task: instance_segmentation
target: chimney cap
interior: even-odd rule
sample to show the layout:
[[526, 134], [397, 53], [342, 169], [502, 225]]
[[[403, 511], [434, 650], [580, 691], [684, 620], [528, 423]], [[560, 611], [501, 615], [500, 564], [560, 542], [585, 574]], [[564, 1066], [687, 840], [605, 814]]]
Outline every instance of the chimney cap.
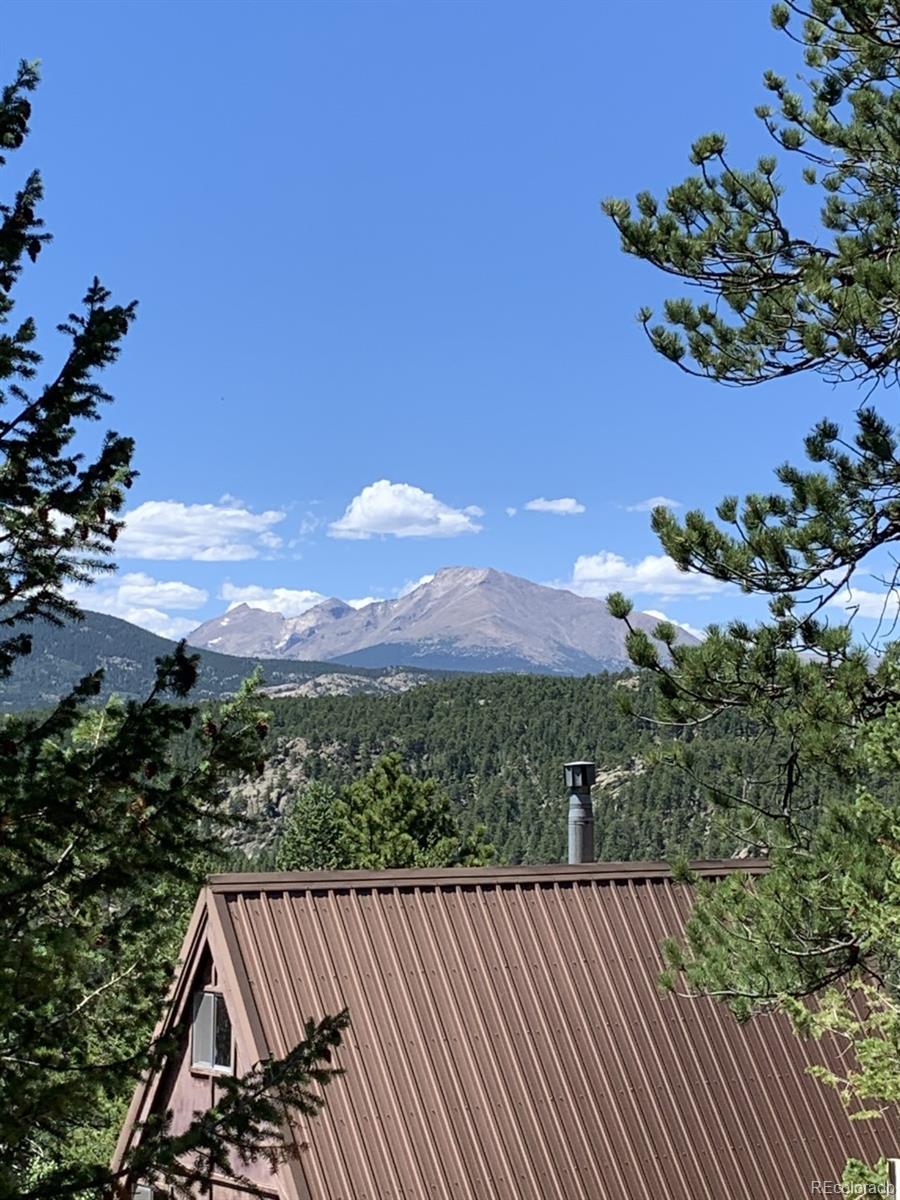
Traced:
[[596, 779], [596, 766], [594, 762], [589, 760], [579, 760], [563, 764], [566, 786], [575, 790], [589, 791]]

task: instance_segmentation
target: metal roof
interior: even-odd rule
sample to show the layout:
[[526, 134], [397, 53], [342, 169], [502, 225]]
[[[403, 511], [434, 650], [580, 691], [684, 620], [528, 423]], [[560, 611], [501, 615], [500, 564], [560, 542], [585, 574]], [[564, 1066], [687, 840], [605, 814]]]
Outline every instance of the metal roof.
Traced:
[[[897, 1150], [885, 1122], [851, 1122], [836, 1094], [804, 1073], [809, 1063], [835, 1059], [836, 1047], [798, 1041], [782, 1018], [766, 1017], [739, 1026], [720, 1003], [676, 999], [659, 991], [660, 942], [681, 930], [690, 905], [689, 889], [674, 881], [664, 863], [472, 870], [213, 876], [209, 895], [268, 1050], [280, 1056], [302, 1036], [304, 1018], [349, 1007], [353, 1024], [338, 1057], [348, 1074], [328, 1087], [326, 1110], [308, 1125], [301, 1167], [310, 1200], [532, 1200], [597, 1200], [604, 1197], [705, 1197], [809, 1194], [813, 1179], [839, 1179], [848, 1156], [871, 1161]], [[764, 862], [695, 864], [703, 875], [719, 875], [737, 866], [758, 873]]]
[[[627, 880], [672, 879], [672, 865], [661, 861], [630, 861], [626, 862], [591, 862], [576, 864], [553, 864], [479, 867], [399, 869], [215, 874], [208, 876], [208, 885], [216, 892], [264, 890], [277, 891], [287, 889], [318, 890], [372, 888], [384, 889], [396, 886], [414, 886], [443, 889], [456, 884], [470, 886], [486, 883], [501, 886], [519, 882], [536, 883], [551, 881], [565, 882], [583, 877], [590, 880], [622, 882]], [[692, 861], [689, 865], [694, 875], [716, 878], [736, 869], [751, 874], [759, 874], [769, 869], [766, 858], [739, 859]]]

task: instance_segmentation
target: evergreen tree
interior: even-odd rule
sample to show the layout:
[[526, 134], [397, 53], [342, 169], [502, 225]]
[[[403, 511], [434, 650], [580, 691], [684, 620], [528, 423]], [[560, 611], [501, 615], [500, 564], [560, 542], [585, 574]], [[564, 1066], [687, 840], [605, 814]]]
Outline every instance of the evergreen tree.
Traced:
[[404, 772], [400, 754], [389, 754], [378, 760], [366, 775], [345, 787], [339, 795], [318, 783], [311, 783], [299, 794], [290, 811], [277, 855], [279, 869], [376, 869], [427, 867], [476, 866], [489, 862], [494, 851], [484, 842], [481, 826], [467, 834], [460, 827], [447, 796], [432, 779], [417, 779]]
[[[638, 724], [620, 709], [619, 697], [632, 694], [643, 708], [653, 699], [653, 681], [604, 675], [578, 678], [513, 675], [477, 675], [452, 678], [392, 696], [365, 695], [276, 699], [271, 702], [271, 726], [278, 748], [271, 757], [274, 792], [281, 798], [311, 778], [340, 790], [369, 768], [380, 753], [399, 753], [410, 775], [434, 779], [448, 795], [455, 820], [465, 832], [482, 825], [499, 862], [557, 862], [565, 860], [566, 806], [561, 764], [565, 759], [588, 757], [599, 763], [600, 775], [596, 792], [598, 856], [607, 859], [664, 858], [672, 852], [698, 857], [729, 855], [745, 845], [738, 833], [711, 824], [704, 782], [718, 780], [726, 787], [736, 766], [748, 775], [766, 770], [767, 746], [745, 740], [746, 721], [731, 713], [687, 733], [657, 723]], [[805, 802], [842, 786], [823, 769], [807, 772], [799, 786]], [[691, 771], [678, 767], [661, 751], [677, 737], [691, 751]], [[358, 762], [343, 739], [348, 728], [359, 730], [371, 749]]]
[[279, 870], [335, 870], [343, 867], [346, 856], [341, 840], [341, 825], [336, 812], [337, 794], [332, 787], [314, 779], [299, 791], [290, 804], [276, 852], [275, 862]]
[[[50, 713], [0, 717], [0, 1198], [11, 1200], [108, 1195], [146, 1175], [179, 1187], [262, 1154], [287, 1154], [279, 1139], [284, 1112], [313, 1112], [321, 1102], [318, 1086], [330, 1078], [329, 1056], [346, 1023], [346, 1014], [323, 1019], [284, 1060], [262, 1062], [241, 1078], [224, 1080], [218, 1104], [175, 1136], [163, 1117], [152, 1124], [118, 1180], [111, 1178], [101, 1134], [143, 1071], [159, 1062], [166, 1046], [147, 1046], [174, 961], [173, 929], [183, 922], [186, 891], [195, 891], [199, 866], [227, 826], [226, 787], [236, 774], [257, 767], [266, 726], [249, 687], [216, 712], [187, 704], [197, 666], [182, 646], [157, 662], [154, 684], [144, 700], [90, 707], [102, 684], [100, 671], [85, 678]], [[77, 608], [65, 597], [66, 584], [87, 582], [109, 566], [126, 491], [133, 478], [131, 440], [110, 431], [92, 459], [74, 448], [78, 432], [110, 398], [96, 382], [97, 371], [113, 362], [135, 314], [135, 305], [118, 306], [95, 279], [81, 308], [59, 327], [69, 340], [67, 357], [43, 387], [34, 385], [41, 366], [32, 319], [13, 324], [13, 289], [27, 259], [34, 261], [49, 240], [36, 213], [42, 192], [40, 176], [32, 172], [10, 205], [0, 207], [0, 648], [0, 680], [30, 648], [30, 622], [78, 618]], [[17, 150], [26, 138], [37, 69], [23, 62], [13, 83], [0, 94], [0, 150]]]
[[[900, 907], [895, 786], [900, 690], [900, 643], [891, 640], [898, 574], [890, 549], [900, 536], [900, 458], [896, 432], [878, 407], [900, 363], [900, 26], [893, 0], [775, 4], [772, 21], [801, 48], [807, 71], [801, 93], [770, 71], [763, 80], [774, 101], [757, 112], [777, 145], [800, 163], [802, 179], [819, 201], [818, 227], [798, 230], [784, 210], [774, 155], [745, 172], [730, 163], [723, 134], [709, 134], [695, 142], [691, 158], [698, 171], [659, 200], [648, 194], [604, 205], [621, 233], [623, 248], [699, 289], [700, 299], [670, 299], [658, 324], [647, 309], [639, 314], [654, 349], [689, 372], [726, 384], [749, 385], [802, 372], [818, 372], [831, 382], [864, 381], [868, 392], [851, 434], [825, 418], [805, 440], [809, 467], [780, 466], [774, 492], [723, 500], [714, 520], [693, 511], [681, 523], [662, 508], [653, 514], [654, 528], [674, 562], [768, 599], [769, 618], [754, 626], [740, 620], [711, 630], [702, 646], [678, 646], [666, 622], [655, 630], [669, 657], [639, 630], [628, 633], [631, 658], [657, 674], [662, 716], [684, 728], [711, 729], [726, 714], [745, 714], [747, 734], [768, 749], [767, 770], [751, 771], [735, 756], [731, 782], [718, 786], [716, 799], [744, 844], [769, 855], [772, 869], [752, 886], [740, 876], [716, 888], [702, 887], [685, 945], [668, 947], [670, 986], [724, 997], [743, 1018], [763, 1008], [784, 1007], [804, 1032], [838, 1031], [850, 1042], [847, 1077], [830, 1081], [869, 1106], [897, 1098], [900, 1061]], [[830, 619], [824, 607], [851, 598], [854, 579], [863, 569], [876, 579], [886, 622], [868, 645], [855, 636], [852, 606], [845, 620]], [[823, 768], [834, 772], [843, 785], [830, 795], [807, 786]], [[870, 1000], [868, 1020], [849, 1001], [858, 984]], [[628, 621], [629, 603], [614, 595], [610, 611]], [[804, 1001], [815, 993], [820, 1007], [810, 1011]]]
[[793, 0], [773, 5], [772, 21], [804, 49], [807, 96], [790, 88], [786, 79], [769, 70], [763, 80], [774, 101], [756, 110], [778, 147], [798, 157], [805, 183], [820, 193], [820, 230], [796, 232], [783, 211], [776, 156], [765, 156], [746, 172], [729, 163], [723, 134], [710, 132], [693, 143], [691, 160], [700, 170], [669, 190], [663, 203], [647, 192], [636, 197], [637, 215], [626, 200], [610, 200], [603, 205], [621, 233], [623, 249], [700, 288], [705, 298], [698, 303], [682, 297], [665, 303], [665, 323], [655, 324], [649, 309], [639, 315], [655, 349], [691, 373], [734, 384], [750, 384], [814, 369], [832, 380], [880, 380], [895, 376], [900, 346], [896, 303], [900, 274], [894, 251], [900, 238], [900, 162], [897, 91], [898, 16], [893, 0], [811, 0], [808, 7]]

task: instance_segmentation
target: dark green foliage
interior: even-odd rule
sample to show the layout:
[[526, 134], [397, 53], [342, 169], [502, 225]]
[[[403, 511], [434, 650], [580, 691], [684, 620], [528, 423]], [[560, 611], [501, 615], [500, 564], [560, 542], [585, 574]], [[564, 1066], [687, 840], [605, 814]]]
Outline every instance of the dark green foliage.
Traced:
[[[108, 1166], [111, 1124], [141, 1073], [159, 1062], [165, 1046], [148, 1044], [167, 987], [188, 907], [209, 856], [234, 822], [227, 810], [228, 788], [240, 774], [259, 769], [266, 723], [249, 685], [227, 704], [204, 710], [188, 702], [196, 681], [197, 662], [179, 644], [157, 659], [146, 695], [97, 707], [103, 673], [86, 674], [49, 712], [0, 716], [0, 1199], [111, 1195], [114, 1184]], [[88, 461], [74, 447], [79, 431], [109, 397], [95, 381], [96, 371], [114, 362], [135, 306], [116, 307], [96, 280], [88, 290], [83, 310], [59, 327], [68, 339], [68, 354], [47, 385], [29, 390], [41, 365], [30, 318], [11, 328], [12, 290], [26, 257], [34, 259], [46, 241], [34, 208], [41, 195], [40, 177], [33, 173], [11, 207], [0, 208], [0, 383], [0, 588], [0, 679], [29, 651], [31, 623], [78, 616], [62, 590], [68, 582], [86, 582], [108, 565], [125, 491], [132, 479], [130, 440], [108, 432], [96, 457]], [[177, 1156], [187, 1151], [181, 1182], [212, 1165], [227, 1176], [232, 1149], [244, 1162], [259, 1154], [278, 1154], [283, 1103], [310, 1112], [309, 1082], [328, 1082], [329, 1055], [347, 1021], [343, 1014], [309, 1029], [309, 1038], [282, 1061], [265, 1064], [227, 1085], [223, 1104], [213, 1113], [200, 1113], [186, 1132], [153, 1127], [118, 1181], [126, 1191], [135, 1171], [178, 1179]], [[0, 96], [0, 146], [15, 150], [25, 137], [36, 71], [24, 63], [15, 83]]]
[[378, 760], [365, 775], [337, 793], [315, 780], [300, 792], [289, 811], [277, 855], [279, 869], [367, 869], [371, 870], [486, 865], [491, 859], [494, 848], [484, 843], [482, 827], [464, 832], [447, 796], [432, 779], [418, 779], [404, 772], [400, 754], [388, 754]]
[[341, 793], [335, 808], [348, 865], [369, 869], [466, 866], [483, 865], [491, 859], [492, 847], [483, 842], [483, 830], [480, 826], [467, 833], [462, 831], [446, 796], [432, 779], [416, 779], [404, 772], [400, 754], [381, 757], [366, 775], [355, 781]]
[[[28, 392], [42, 359], [34, 347], [37, 330], [31, 317], [10, 328], [14, 303], [11, 293], [27, 256], [33, 263], [49, 238], [35, 212], [44, 192], [39, 174], [32, 172], [11, 205], [0, 205], [0, 322], [9, 329], [0, 339], [0, 404], [6, 412], [0, 420], [0, 501], [3, 554], [0, 563], [0, 627], [9, 632], [0, 643], [0, 675], [7, 675], [14, 659], [29, 648], [27, 625], [37, 615], [53, 622], [76, 612], [60, 591], [65, 583], [86, 581], [109, 566], [108, 558], [122, 523], [116, 518], [133, 477], [131, 440], [109, 431], [96, 458], [91, 463], [71, 448], [75, 421], [97, 419], [99, 405], [111, 398], [95, 381], [96, 371], [116, 361], [120, 343], [135, 315], [135, 305], [110, 305], [109, 294], [96, 279], [87, 290], [81, 308], [58, 327], [70, 340], [69, 354], [51, 382]], [[2, 147], [18, 149], [25, 139], [31, 110], [28, 95], [37, 86], [37, 67], [23, 62], [14, 83], [4, 89], [0, 102]]]
[[[892, 864], [896, 857], [896, 818], [890, 806], [870, 799], [826, 806], [811, 841], [812, 853], [797, 854], [797, 845], [787, 839], [769, 848], [771, 870], [761, 877], [733, 876], [721, 884], [697, 883], [697, 913], [689, 927], [687, 947], [671, 942], [667, 948], [670, 985], [677, 988], [680, 974], [691, 985], [728, 999], [735, 1013], [744, 1020], [762, 1008], [777, 1006], [787, 995], [801, 999], [851, 975], [864, 959], [874, 977], [897, 984], [896, 938], [885, 939], [883, 927], [872, 920], [874, 912], [896, 906], [898, 897]], [[735, 945], [741, 943], [744, 949], [735, 956]]]
[[670, 189], [662, 200], [642, 192], [633, 205], [619, 198], [603, 204], [621, 234], [624, 249], [700, 290], [704, 298], [667, 300], [664, 323], [655, 324], [649, 308], [639, 315], [655, 349], [687, 371], [733, 384], [749, 384], [813, 369], [832, 379], [873, 380], [896, 372], [900, 343], [896, 298], [900, 285], [900, 105], [896, 6], [889, 0], [811, 0], [808, 9], [799, 3], [776, 4], [772, 18], [803, 47], [805, 96], [780, 75], [767, 71], [763, 81], [773, 100], [756, 111], [777, 146], [798, 162], [804, 180], [820, 204], [818, 227], [801, 228], [785, 214], [781, 171], [774, 155], [765, 154], [747, 171], [728, 161], [725, 135], [711, 132], [695, 141], [690, 158], [698, 171]]
[[296, 794], [285, 817], [284, 827], [278, 844], [275, 862], [276, 869], [306, 871], [343, 869], [346, 856], [340, 843], [341, 825], [336, 812], [337, 794], [334, 788], [314, 779]]
[[[768, 600], [769, 618], [755, 627], [739, 621], [711, 630], [702, 646], [673, 646], [669, 663], [653, 658], [643, 637], [629, 636], [629, 652], [657, 676], [660, 718], [696, 731], [738, 714], [768, 747], [765, 771], [746, 770], [727, 790], [715, 781], [719, 804], [741, 839], [769, 854], [772, 869], [755, 883], [736, 877], [716, 888], [701, 887], [685, 944], [668, 946], [668, 986], [724, 997], [742, 1019], [772, 1007], [789, 1011], [801, 1033], [837, 1033], [844, 1046], [845, 1075], [819, 1073], [848, 1099], [870, 1109], [900, 1099], [900, 960], [896, 772], [900, 757], [900, 643], [892, 641], [897, 611], [896, 543], [900, 540], [900, 459], [897, 430], [872, 402], [858, 409], [854, 433], [843, 435], [834, 420], [822, 419], [806, 440], [807, 467], [780, 466], [776, 492], [723, 499], [715, 520], [693, 511], [681, 521], [659, 508], [652, 525], [678, 566], [729, 582]], [[795, 2], [775, 5], [772, 20], [804, 50], [806, 99], [770, 72], [764, 79], [778, 106], [758, 111], [778, 144], [805, 162], [805, 183], [821, 190], [820, 229], [800, 236], [785, 225], [774, 158], [743, 174], [727, 164], [720, 134], [699, 139], [692, 154], [700, 173], [670, 191], [664, 204], [639, 196], [637, 218], [622, 200], [606, 205], [622, 236], [624, 248], [698, 287], [706, 299], [669, 301], [664, 326], [641, 314], [655, 349], [685, 369], [727, 383], [751, 384], [809, 369], [835, 381], [866, 380], [868, 400], [880, 401], [900, 362], [900, 257], [900, 21], [890, 0], [811, 0], [808, 12]], [[862, 642], [854, 627], [854, 603], [882, 619], [875, 635]], [[611, 612], [629, 622], [622, 597], [611, 597]], [[866, 1001], [859, 1009], [849, 1001], [861, 989]], [[817, 786], [830, 775], [837, 786]]]
[[[393, 697], [367, 696], [280, 700], [272, 703], [272, 733], [279, 740], [273, 755], [281, 765], [271, 777], [271, 816], [285, 803], [303, 803], [303, 779], [312, 778], [338, 791], [369, 770], [383, 753], [398, 752], [414, 777], [435, 779], [447, 793], [463, 830], [482, 825], [501, 862], [558, 862], [565, 858], [567, 804], [562, 777], [563, 760], [594, 757], [600, 767], [600, 787], [595, 791], [597, 856], [609, 860], [727, 855], [748, 845], [738, 832], [715, 818], [715, 790], [739, 789], [747, 776], [765, 778], [770, 754], [769, 740], [748, 738], [748, 724], [728, 715], [685, 733], [635, 719], [623, 702], [631, 698], [639, 712], [652, 710], [652, 689], [627, 676], [556, 678], [541, 676], [471, 676], [443, 681]], [[813, 774], [801, 790], [808, 806], [821, 791], [837, 786], [831, 776]], [[679, 762], [665, 752], [678, 732]], [[299, 737], [310, 747], [291, 752], [292, 739]]]

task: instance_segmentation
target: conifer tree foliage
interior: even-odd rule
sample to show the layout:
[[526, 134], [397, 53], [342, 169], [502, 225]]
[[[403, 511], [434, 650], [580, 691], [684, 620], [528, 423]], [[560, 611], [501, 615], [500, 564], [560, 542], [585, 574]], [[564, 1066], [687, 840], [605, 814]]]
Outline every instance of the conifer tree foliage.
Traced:
[[[0, 717], [0, 1197], [7, 1200], [126, 1194], [137, 1173], [182, 1187], [214, 1168], [227, 1176], [255, 1157], [285, 1154], [280, 1132], [284, 1111], [314, 1112], [332, 1072], [328, 1061], [348, 1018], [343, 1013], [309, 1026], [306, 1040], [282, 1061], [265, 1062], [224, 1086], [220, 1104], [183, 1131], [171, 1131], [165, 1117], [156, 1120], [117, 1179], [111, 1178], [103, 1135], [118, 1105], [167, 1047], [146, 1045], [170, 975], [188, 893], [195, 892], [200, 865], [224, 828], [226, 785], [239, 773], [258, 766], [266, 724], [249, 687], [215, 712], [187, 704], [197, 667], [182, 645], [157, 663], [155, 684], [143, 700], [91, 707], [100, 687], [100, 672], [88, 676], [48, 714]], [[33, 172], [10, 204], [0, 206], [0, 673], [0, 681], [29, 649], [29, 625], [37, 616], [52, 621], [78, 616], [64, 589], [109, 568], [124, 498], [134, 474], [130, 439], [109, 431], [95, 456], [86, 458], [74, 445], [79, 431], [110, 398], [96, 381], [97, 372], [115, 361], [136, 307], [117, 305], [95, 279], [80, 309], [59, 326], [69, 343], [65, 360], [39, 384], [43, 369], [32, 319], [14, 320], [13, 289], [29, 259], [33, 262], [49, 241], [36, 210], [42, 194], [41, 177]], [[38, 71], [25, 62], [0, 97], [0, 147], [4, 154], [23, 146]]]
[[380, 758], [366, 774], [338, 792], [315, 780], [298, 794], [288, 814], [275, 862], [282, 870], [435, 868], [484, 865], [492, 859], [494, 849], [484, 842], [482, 826], [465, 833], [453, 811], [450, 800], [433, 779], [419, 779], [405, 772], [400, 754], [387, 754]]
[[304, 786], [291, 801], [276, 852], [276, 867], [280, 870], [312, 871], [341, 869], [344, 865], [346, 857], [341, 841], [342, 829], [336, 810], [337, 794], [332, 786], [315, 779]]
[[[565, 862], [567, 806], [562, 764], [569, 759], [594, 758], [601, 772], [596, 794], [596, 857], [607, 860], [662, 859], [679, 854], [705, 859], [732, 854], [742, 843], [710, 825], [704, 780], [728, 776], [728, 763], [738, 755], [749, 767], [766, 756], [743, 741], [739, 715], [717, 723], [716, 736], [694, 739], [693, 775], [670, 761], [665, 751], [674, 734], [670, 729], [638, 724], [618, 704], [622, 695], [635, 695], [641, 708], [652, 700], [653, 678], [607, 676], [565, 677], [485, 674], [450, 678], [392, 696], [366, 694], [281, 698], [271, 700], [271, 736], [275, 742], [253, 811], [264, 811], [272, 829], [280, 812], [287, 813], [308, 779], [338, 792], [366, 772], [386, 753], [400, 753], [406, 774], [435, 780], [449, 797], [454, 817], [465, 832], [482, 825], [500, 863]], [[296, 867], [329, 864], [308, 854], [322, 815], [314, 802], [300, 826], [301, 843], [307, 847]], [[808, 777], [803, 783], [808, 792], [818, 781]]]
[[784, 215], [776, 155], [762, 156], [752, 170], [744, 171], [729, 162], [725, 135], [711, 132], [695, 141], [690, 158], [699, 171], [670, 189], [663, 201], [641, 192], [633, 206], [618, 198], [603, 205], [621, 233], [623, 248], [702, 291], [702, 301], [680, 298], [666, 302], [663, 323], [654, 324], [649, 309], [639, 315], [654, 348], [689, 372], [740, 385], [816, 369], [832, 380], [874, 380], [895, 375], [900, 351], [900, 315], [897, 308], [900, 268], [894, 253], [900, 241], [900, 115], [897, 93], [900, 69], [897, 58], [898, 14], [892, 0], [812, 0], [775, 4], [772, 21], [800, 45], [809, 74], [803, 77], [806, 95], [791, 88], [787, 79], [770, 71], [763, 78], [773, 101], [756, 109], [778, 148], [798, 158], [807, 184], [821, 193], [820, 228], [796, 230]]
[[[685, 945], [668, 947], [670, 986], [724, 997], [742, 1018], [770, 1006], [788, 1009], [803, 1032], [835, 1031], [852, 1047], [845, 1079], [830, 1078], [848, 1099], [872, 1107], [897, 1098], [900, 1069], [900, 856], [894, 775], [900, 746], [900, 643], [892, 639], [897, 603], [896, 543], [900, 538], [900, 456], [888, 385], [897, 383], [900, 333], [900, 10], [889, 0], [775, 4], [772, 22], [795, 42], [806, 66], [800, 93], [771, 72], [763, 79], [775, 102], [757, 112], [781, 151], [803, 163], [801, 187], [819, 194], [818, 228], [798, 230], [784, 216], [775, 157], [763, 157], [750, 172], [731, 165], [723, 134], [707, 134], [692, 147], [696, 173], [660, 200], [643, 193], [634, 210], [622, 199], [605, 203], [627, 250], [697, 289], [700, 298], [667, 301], [662, 324], [640, 313], [653, 348], [687, 371], [726, 384], [751, 385], [804, 371], [866, 386], [854, 430], [844, 434], [832, 419], [823, 419], [806, 439], [807, 466], [779, 466], [775, 492], [723, 499], [714, 519], [692, 511], [680, 522], [664, 509], [653, 513], [653, 526], [675, 563], [768, 599], [768, 620], [711, 627], [702, 646], [677, 646], [666, 622], [655, 630], [669, 657], [638, 629], [628, 631], [630, 658], [658, 676], [660, 718], [700, 733], [727, 715], [743, 713], [769, 758], [767, 769], [718, 788], [715, 797], [745, 845], [769, 855], [772, 869], [753, 886], [739, 876], [716, 888], [703, 887]], [[877, 636], [862, 639], [853, 606], [835, 620], [833, 603], [853, 591], [863, 573], [867, 602], [884, 601]], [[827, 767], [843, 785], [836, 794], [811, 798], [803, 780]], [[610, 597], [610, 611], [628, 622], [631, 604], [619, 595]], [[847, 1000], [861, 987], [869, 1000], [867, 1018]]]

